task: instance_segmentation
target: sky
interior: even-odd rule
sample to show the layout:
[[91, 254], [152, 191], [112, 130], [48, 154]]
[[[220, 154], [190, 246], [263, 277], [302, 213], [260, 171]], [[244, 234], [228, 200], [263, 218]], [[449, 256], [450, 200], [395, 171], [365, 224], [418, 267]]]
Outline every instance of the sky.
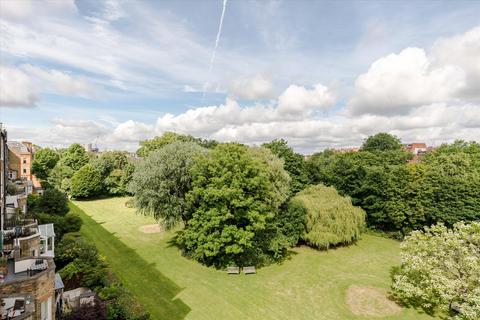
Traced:
[[140, 141], [170, 131], [218, 140], [257, 144], [277, 138], [285, 138], [296, 151], [307, 154], [327, 148], [358, 146], [368, 136], [381, 131], [395, 134], [405, 142], [425, 142], [431, 146], [459, 139], [480, 141], [480, 1], [226, 1], [222, 0], [190, 1], [53, 0], [49, 1], [0, 0], [0, 121], [7, 128], [10, 140], [28, 140], [42, 146], [62, 147], [75, 142], [96, 144], [101, 150], [112, 149], [136, 150]]

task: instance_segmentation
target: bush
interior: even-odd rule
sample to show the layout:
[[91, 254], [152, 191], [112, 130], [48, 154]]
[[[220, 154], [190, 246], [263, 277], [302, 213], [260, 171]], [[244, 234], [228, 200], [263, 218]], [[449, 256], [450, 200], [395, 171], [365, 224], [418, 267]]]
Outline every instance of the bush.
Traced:
[[315, 185], [307, 188], [292, 198], [290, 206], [296, 207], [303, 206], [306, 211], [306, 217], [305, 232], [302, 237], [309, 245], [318, 248], [328, 248], [332, 246], [351, 243], [358, 239], [364, 227], [365, 219], [365, 212], [360, 208], [353, 206], [349, 198], [340, 196], [334, 188], [321, 185]]
[[57, 241], [62, 239], [63, 235], [67, 233], [76, 232], [80, 230], [82, 224], [82, 220], [78, 215], [73, 213], [69, 213], [64, 216], [59, 216], [42, 213], [36, 215], [39, 224], [43, 224], [52, 223], [54, 224], [55, 234]]
[[58, 190], [53, 188], [49, 188], [40, 196], [33, 202], [31, 198], [30, 205], [34, 205], [31, 208], [29, 205], [29, 210], [35, 212], [47, 213], [54, 215], [65, 215], [69, 211], [67, 195], [62, 192]]
[[97, 197], [103, 193], [103, 178], [100, 172], [91, 165], [87, 164], [74, 174], [71, 180], [70, 193], [74, 198], [84, 198]]

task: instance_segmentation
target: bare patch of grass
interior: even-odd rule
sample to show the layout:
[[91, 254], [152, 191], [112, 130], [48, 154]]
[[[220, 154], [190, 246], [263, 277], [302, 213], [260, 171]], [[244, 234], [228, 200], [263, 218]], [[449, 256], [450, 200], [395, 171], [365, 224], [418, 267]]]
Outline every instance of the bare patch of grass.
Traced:
[[163, 230], [159, 224], [152, 224], [150, 225], [146, 225], [140, 226], [138, 230], [141, 232], [149, 234], [154, 233], [159, 233], [163, 231]]
[[371, 286], [363, 286], [353, 285], [348, 288], [346, 296], [346, 303], [353, 314], [360, 316], [379, 317], [383, 317], [397, 314], [402, 311], [402, 307], [398, 305], [395, 301], [389, 299], [387, 291], [383, 289]]

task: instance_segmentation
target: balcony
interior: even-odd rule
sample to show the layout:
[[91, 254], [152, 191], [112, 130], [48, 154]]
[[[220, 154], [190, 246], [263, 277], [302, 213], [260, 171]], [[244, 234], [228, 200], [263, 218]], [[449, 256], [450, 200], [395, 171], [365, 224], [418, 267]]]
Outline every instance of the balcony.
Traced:
[[0, 316], [2, 320], [9, 320], [24, 319], [35, 311], [35, 307], [34, 300], [32, 296], [28, 294], [24, 295], [16, 295], [4, 297], [1, 298], [0, 311]]

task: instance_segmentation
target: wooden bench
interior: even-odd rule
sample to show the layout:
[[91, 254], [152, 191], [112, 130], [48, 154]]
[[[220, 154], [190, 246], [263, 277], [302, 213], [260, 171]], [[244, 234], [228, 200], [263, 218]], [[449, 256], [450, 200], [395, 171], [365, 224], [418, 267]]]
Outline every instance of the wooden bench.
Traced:
[[250, 267], [245, 267], [244, 266], [243, 271], [245, 275], [250, 274], [256, 274], [256, 270], [254, 266], [248, 266]]
[[238, 267], [227, 267], [227, 274], [240, 274], [240, 268]]

